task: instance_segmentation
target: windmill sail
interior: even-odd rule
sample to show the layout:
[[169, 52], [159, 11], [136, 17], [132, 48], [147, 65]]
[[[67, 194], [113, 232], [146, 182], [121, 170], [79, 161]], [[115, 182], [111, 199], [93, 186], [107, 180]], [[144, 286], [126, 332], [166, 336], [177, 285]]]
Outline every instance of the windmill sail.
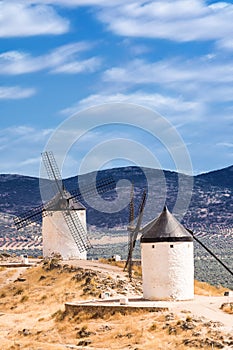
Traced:
[[68, 210], [67, 209], [64, 213], [64, 217], [68, 227], [75, 242], [78, 247], [79, 251], [82, 252], [91, 248], [91, 245], [89, 240], [88, 239], [86, 230], [84, 229], [82, 224], [76, 211]]
[[[134, 216], [135, 212], [134, 207], [134, 184], [132, 183], [131, 191], [130, 196], [129, 213], [129, 224], [127, 229], [131, 234], [134, 228], [134, 222], [135, 218]], [[130, 233], [129, 238], [131, 235]]]
[[[90, 198], [98, 192], [99, 194], [107, 192], [111, 190], [115, 189], [116, 183], [112, 177], [108, 177], [92, 183], [87, 184], [83, 189], [82, 187], [82, 192], [75, 190], [67, 192], [69, 194], [65, 199], [69, 202], [76, 199]], [[41, 221], [42, 217], [48, 215], [47, 210], [55, 205], [57, 198], [55, 197], [49, 201], [43, 205], [43, 204], [25, 212], [17, 214], [17, 215], [14, 219], [15, 226], [19, 230], [27, 226], [36, 221]], [[62, 192], [62, 196], [64, 196], [64, 192]]]
[[135, 211], [134, 208], [134, 184], [132, 183], [130, 195], [129, 213], [129, 224], [127, 228], [128, 232], [128, 254], [124, 270], [127, 268], [129, 262], [132, 246], [132, 240], [133, 230], [135, 229], [134, 224], [135, 217], [134, 216]]
[[233, 276], [233, 271], [224, 263], [222, 263], [224, 262], [215, 255], [217, 254], [214, 254], [212, 250], [211, 250], [202, 242], [195, 236], [194, 232], [186, 228], [189, 233], [191, 233], [191, 234], [193, 237], [197, 242], [198, 243], [213, 257], [214, 257], [215, 260], [220, 264]]
[[81, 192], [80, 190], [76, 190], [70, 191], [71, 196], [70, 196], [68, 200], [77, 198], [78, 200], [93, 197], [91, 196], [96, 195], [96, 191], [99, 194], [107, 192], [116, 188], [116, 184], [115, 180], [111, 177], [109, 176], [108, 178], [104, 178], [95, 182], [92, 182], [83, 186], [82, 187]]
[[132, 277], [132, 260], [133, 250], [134, 250], [138, 234], [140, 230], [141, 226], [144, 209], [146, 201], [146, 190], [144, 190], [141, 202], [139, 209], [139, 213], [137, 223], [135, 228], [130, 235], [130, 238], [128, 255], [125, 266], [125, 270], [128, 266], [128, 272], [130, 280]]
[[45, 205], [40, 205], [40, 206], [33, 208], [30, 210], [26, 212], [18, 214], [14, 219], [15, 227], [16, 225], [17, 230], [19, 230], [35, 222], [36, 221], [40, 221], [42, 216], [45, 215], [46, 215], [46, 210], [44, 206]]
[[53, 193], [56, 194], [58, 191], [62, 197], [63, 193], [63, 187], [61, 174], [57, 165], [56, 161], [52, 152], [50, 151], [46, 151], [41, 154], [42, 156], [43, 163], [46, 169], [49, 179], [53, 181], [52, 182], [50, 185], [52, 186]]

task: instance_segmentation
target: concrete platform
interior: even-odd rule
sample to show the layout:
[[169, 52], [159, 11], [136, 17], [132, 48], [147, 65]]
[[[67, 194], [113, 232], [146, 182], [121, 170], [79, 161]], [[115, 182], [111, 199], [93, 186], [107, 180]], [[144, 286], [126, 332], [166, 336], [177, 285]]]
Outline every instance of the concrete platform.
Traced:
[[[173, 312], [179, 315], [190, 313], [194, 316], [221, 323], [223, 328], [233, 334], [233, 315], [226, 313], [221, 310], [221, 305], [224, 303], [233, 303], [233, 297], [229, 296], [203, 296], [195, 295], [194, 300], [178, 301], [150, 301], [137, 296], [132, 296], [128, 297], [128, 303], [122, 304], [120, 299], [127, 298], [123, 296], [117, 296], [117, 298], [96, 299], [84, 301], [68, 302], [65, 305], [66, 312], [76, 315], [81, 312], [89, 313], [94, 316], [100, 317], [105, 314], [113, 315], [117, 312], [122, 313], [123, 315], [132, 313], [140, 310], [150, 312], [155, 312], [166, 311]], [[124, 303], [127, 300], [123, 300]]]
[[7, 262], [9, 263], [5, 262], [7, 263], [0, 263], [0, 267], [14, 268], [17, 267], [30, 267], [35, 265], [35, 263], [26, 263], [28, 264], [22, 263], [16, 263], [18, 262], [13, 263]]
[[98, 317], [107, 313], [113, 314], [117, 312], [125, 315], [133, 312], [143, 310], [141, 311], [153, 312], [168, 311], [169, 309], [168, 307], [163, 305], [159, 305], [156, 303], [140, 298], [136, 297], [132, 298], [119, 297], [119, 298], [96, 299], [85, 301], [69, 302], [65, 303], [65, 311], [74, 315], [76, 315], [81, 312], [84, 311], [93, 315], [98, 314]]

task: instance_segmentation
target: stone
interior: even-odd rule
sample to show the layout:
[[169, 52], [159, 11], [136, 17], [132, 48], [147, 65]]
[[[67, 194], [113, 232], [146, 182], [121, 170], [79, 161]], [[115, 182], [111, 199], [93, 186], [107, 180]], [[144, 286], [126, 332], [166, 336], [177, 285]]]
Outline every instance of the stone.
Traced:
[[185, 321], [181, 324], [181, 328], [184, 330], [190, 330], [195, 328], [196, 326], [193, 322], [187, 321], [189, 322]]
[[91, 341], [89, 340], [81, 340], [83, 341], [78, 341], [80, 342], [76, 345], [81, 346], [87, 346], [91, 344]]

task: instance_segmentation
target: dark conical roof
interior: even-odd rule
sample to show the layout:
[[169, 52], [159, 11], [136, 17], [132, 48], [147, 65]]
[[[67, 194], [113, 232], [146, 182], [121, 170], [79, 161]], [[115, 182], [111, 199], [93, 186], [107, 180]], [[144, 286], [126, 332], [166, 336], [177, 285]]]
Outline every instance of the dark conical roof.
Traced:
[[165, 242], [186, 241], [193, 241], [192, 235], [187, 231], [183, 225], [178, 222], [176, 218], [172, 215], [165, 206], [162, 212], [159, 217], [153, 220], [147, 225], [143, 228], [142, 233], [141, 242]]

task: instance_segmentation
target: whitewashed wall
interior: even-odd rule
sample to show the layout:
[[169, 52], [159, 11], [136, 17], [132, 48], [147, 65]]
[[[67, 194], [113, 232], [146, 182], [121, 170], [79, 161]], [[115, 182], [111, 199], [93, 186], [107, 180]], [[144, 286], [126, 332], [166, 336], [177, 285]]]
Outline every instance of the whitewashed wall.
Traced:
[[[44, 216], [42, 226], [43, 248], [43, 256], [46, 257], [50, 256], [54, 252], [60, 253], [65, 260], [72, 258], [82, 259], [86, 259], [87, 255], [86, 251], [80, 253], [76, 244], [64, 219], [62, 212], [56, 211], [51, 212], [52, 215]], [[79, 218], [84, 228], [86, 229], [86, 210], [79, 210], [78, 212]]]
[[186, 300], [193, 299], [194, 295], [194, 270], [193, 247], [193, 242], [158, 242], [154, 243], [141, 243], [142, 267], [143, 289], [143, 297], [150, 300]]

